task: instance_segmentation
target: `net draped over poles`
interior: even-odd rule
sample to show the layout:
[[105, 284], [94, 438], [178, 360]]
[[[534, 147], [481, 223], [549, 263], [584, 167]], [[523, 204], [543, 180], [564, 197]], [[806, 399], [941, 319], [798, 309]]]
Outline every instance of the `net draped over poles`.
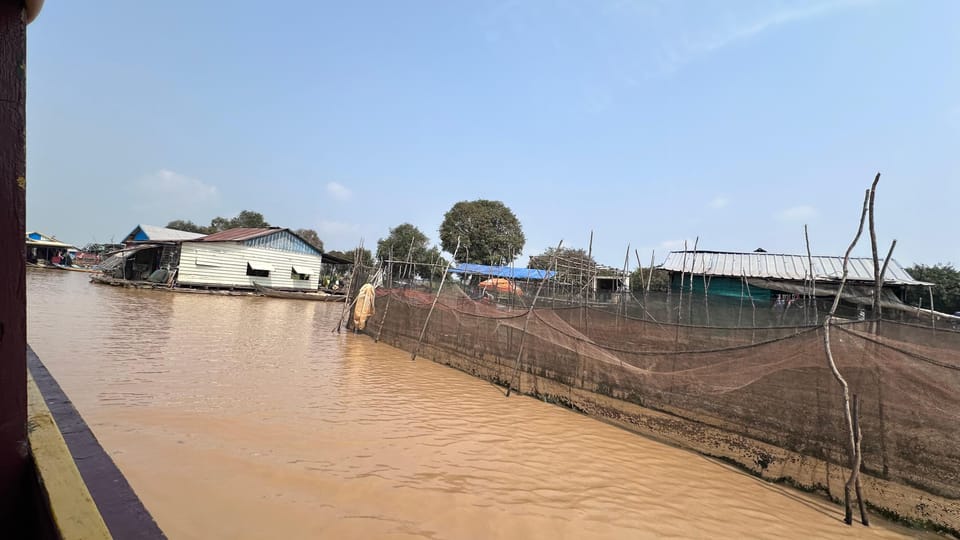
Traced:
[[[710, 306], [712, 320], [743, 323], [749, 327], [692, 325], [658, 322], [655, 315], [630, 299], [628, 309], [614, 304], [550, 305], [550, 301], [530, 312], [523, 306], [510, 307], [473, 299], [459, 287], [451, 284], [442, 292], [423, 338], [424, 354], [504, 385], [510, 384], [525, 320], [529, 316], [520, 363], [520, 391], [570, 405], [563, 393], [581, 390], [610, 398], [608, 416], [618, 415], [616, 402], [633, 404], [807, 456], [840, 468], [848, 465], [842, 395], [826, 362], [822, 325], [779, 326], [784, 317], [767, 317], [765, 326], [755, 326], [756, 316], [726, 313], [721, 307]], [[922, 500], [909, 500], [918, 491], [941, 498], [955, 515], [928, 517], [955, 529], [960, 525], [960, 351], [960, 332], [884, 320], [874, 330], [871, 321], [841, 323], [834, 326], [833, 354], [853, 393], [860, 397], [864, 474], [912, 489], [897, 508], [915, 506], [923, 519]], [[367, 331], [394, 345], [407, 349], [416, 343], [436, 293], [412, 289], [380, 289], [376, 304], [390, 303], [389, 312], [370, 318]], [[753, 458], [761, 469], [787, 467], [759, 451]], [[785, 476], [803, 474], [803, 463], [791, 463], [795, 471]]]

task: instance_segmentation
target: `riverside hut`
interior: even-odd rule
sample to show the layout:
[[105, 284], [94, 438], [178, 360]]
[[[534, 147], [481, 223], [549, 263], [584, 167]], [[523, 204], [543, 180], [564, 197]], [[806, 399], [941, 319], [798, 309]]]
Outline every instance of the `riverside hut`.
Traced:
[[255, 284], [273, 288], [293, 290], [317, 290], [323, 255], [321, 251], [287, 228], [270, 227], [266, 228], [235, 228], [219, 232], [194, 240], [181, 242], [177, 279], [178, 285], [220, 288], [253, 289]]
[[[739, 298], [749, 296], [750, 300], [773, 305], [792, 297], [833, 297], [843, 274], [843, 257], [776, 254], [759, 250], [751, 253], [707, 251], [675, 251], [670, 253], [661, 268], [669, 273], [672, 291], [682, 289], [695, 294]], [[847, 305], [859, 308], [871, 305], [875, 278], [872, 258], [851, 257], [847, 265], [847, 281], [841, 297]], [[917, 281], [892, 258], [884, 275], [881, 292], [881, 307], [902, 310], [912, 309], [901, 301], [905, 288], [910, 286], [929, 287], [931, 283]]]

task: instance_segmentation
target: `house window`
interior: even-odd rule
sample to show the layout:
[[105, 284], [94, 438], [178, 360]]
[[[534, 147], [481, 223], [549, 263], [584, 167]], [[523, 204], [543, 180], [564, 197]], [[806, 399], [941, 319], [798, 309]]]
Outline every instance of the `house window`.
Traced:
[[294, 280], [310, 280], [310, 270], [306, 268], [295, 266], [291, 267], [291, 278]]
[[271, 265], [260, 262], [254, 261], [249, 261], [247, 265], [247, 269], [246, 273], [248, 276], [263, 277], [269, 277], [271, 269], [273, 269]]

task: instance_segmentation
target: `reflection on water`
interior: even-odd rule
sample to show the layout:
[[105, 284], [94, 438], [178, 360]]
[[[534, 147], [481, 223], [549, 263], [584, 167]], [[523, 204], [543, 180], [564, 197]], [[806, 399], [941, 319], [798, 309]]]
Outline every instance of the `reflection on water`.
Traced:
[[331, 333], [342, 310], [339, 304], [246, 297], [233, 297], [127, 290], [90, 284], [82, 273], [33, 271], [28, 273], [29, 340], [170, 538], [545, 538], [734, 537], [899, 537], [901, 530], [886, 526], [848, 528], [841, 523], [839, 507], [756, 479], [696, 455], [656, 443], [586, 417], [522, 396], [506, 399], [498, 387], [423, 359], [412, 363], [407, 354], [361, 336]]

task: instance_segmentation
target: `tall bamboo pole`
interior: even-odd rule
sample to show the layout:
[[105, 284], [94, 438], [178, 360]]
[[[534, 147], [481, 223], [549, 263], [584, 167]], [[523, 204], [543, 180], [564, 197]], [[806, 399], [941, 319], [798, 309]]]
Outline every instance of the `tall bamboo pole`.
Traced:
[[868, 214], [869, 228], [874, 274], [874, 285], [872, 297], [872, 319], [874, 319], [872, 326], [873, 332], [876, 333], [877, 329], [876, 321], [880, 318], [882, 309], [880, 299], [882, 283], [881, 279], [878, 255], [877, 238], [875, 227], [875, 218], [874, 205], [876, 190], [880, 177], [879, 171], [875, 177], [870, 189]]
[[698, 251], [699, 236], [696, 236], [694, 244], [691, 265], [689, 284], [689, 290], [690, 292], [688, 300], [688, 324], [693, 324], [693, 311], [692, 313], [694, 290], [694, 278], [696, 267], [696, 259]]
[[411, 361], [415, 360], [420, 348], [425, 335], [426, 330], [441, 293], [449, 268], [453, 265], [460, 246], [460, 238], [458, 237], [456, 246], [453, 255], [442, 276], [439, 287], [423, 325], [417, 344], [411, 356]]
[[816, 295], [816, 275], [814, 269], [811, 252], [807, 225], [805, 223], [804, 228], [804, 234], [806, 246], [808, 262], [808, 268], [811, 290], [809, 296], [813, 304], [814, 316], [814, 320], [815, 324], [819, 323], [819, 319]]
[[[858, 230], [856, 235], [846, 251], [844, 258], [842, 276], [831, 308], [823, 324], [825, 352], [828, 365], [834, 377], [842, 389], [844, 404], [844, 413], [847, 423], [851, 473], [844, 487], [845, 524], [852, 524], [852, 517], [851, 494], [857, 484], [862, 457], [859, 453], [851, 403], [849, 385], [840, 372], [833, 356], [830, 340], [830, 332], [833, 318], [839, 305], [843, 289], [847, 279], [850, 255], [862, 235], [865, 220], [867, 215], [870, 197], [870, 190], [866, 190]], [[861, 516], [861, 521], [867, 526], [865, 511]]]
[[[543, 284], [546, 279], [542, 279], [539, 284], [536, 293], [526, 314], [518, 348], [518, 351], [513, 374], [508, 381], [507, 388], [506, 397], [510, 396], [514, 379], [518, 376], [528, 325], [541, 292]], [[553, 265], [556, 269], [558, 254], [564, 241], [561, 239], [554, 253]]]

